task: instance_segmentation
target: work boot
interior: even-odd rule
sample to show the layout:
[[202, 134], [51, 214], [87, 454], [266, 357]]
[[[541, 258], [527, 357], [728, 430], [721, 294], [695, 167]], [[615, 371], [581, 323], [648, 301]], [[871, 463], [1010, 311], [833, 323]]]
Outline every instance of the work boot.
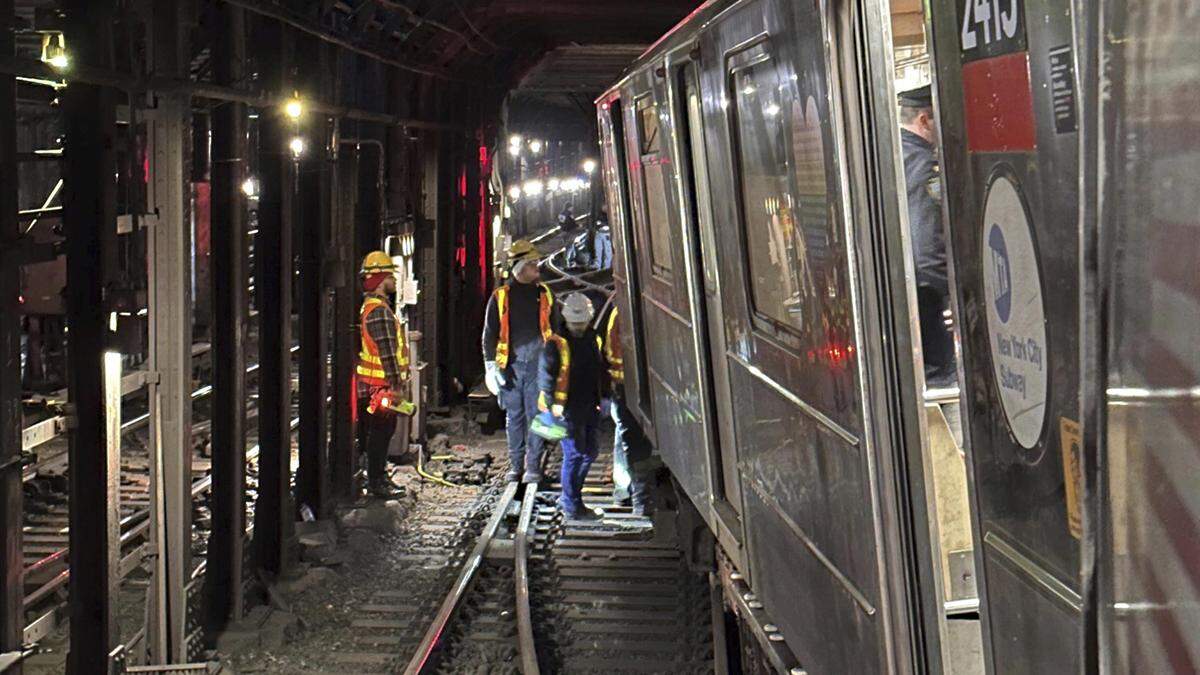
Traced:
[[585, 507], [572, 514], [564, 512], [565, 519], [570, 522], [594, 522], [602, 520], [604, 515], [602, 510]]
[[524, 483], [537, 483], [541, 481], [543, 477], [540, 471], [526, 471], [520, 480]]
[[505, 473], [505, 482], [514, 482], [518, 481], [521, 477], [521, 473], [519, 471], [511, 469]]
[[647, 508], [645, 504], [636, 504], [632, 506], [631, 515], [635, 517], [646, 517], [648, 513]]
[[372, 484], [369, 489], [369, 492], [371, 496], [382, 499], [389, 499], [397, 496], [395, 486], [391, 485], [390, 482], [380, 482]]
[[631, 497], [627, 492], [620, 490], [613, 490], [612, 503], [615, 506], [619, 506], [623, 507], [631, 505]]

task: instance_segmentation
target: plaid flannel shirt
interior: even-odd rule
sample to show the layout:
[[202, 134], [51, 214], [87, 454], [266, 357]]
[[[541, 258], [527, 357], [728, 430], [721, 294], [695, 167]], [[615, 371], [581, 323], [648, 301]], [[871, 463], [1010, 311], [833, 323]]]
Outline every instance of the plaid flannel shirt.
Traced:
[[[392, 390], [398, 393], [406, 393], [409, 376], [407, 368], [402, 368], [399, 363], [398, 352], [400, 345], [397, 333], [397, 318], [389, 306], [383, 305], [373, 310], [367, 315], [366, 324], [367, 332], [378, 348], [381, 362]], [[369, 399], [376, 388], [360, 380], [358, 384], [358, 395], [360, 399]]]

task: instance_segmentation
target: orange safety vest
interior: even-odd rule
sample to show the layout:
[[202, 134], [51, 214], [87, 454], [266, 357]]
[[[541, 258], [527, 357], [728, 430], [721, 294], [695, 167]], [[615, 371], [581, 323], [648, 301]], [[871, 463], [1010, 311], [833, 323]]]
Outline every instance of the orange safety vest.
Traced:
[[[509, 286], [505, 284], [496, 289], [497, 308], [499, 317], [499, 338], [496, 346], [495, 361], [500, 369], [507, 367], [510, 349], [509, 303]], [[551, 313], [554, 301], [552, 292], [546, 284], [539, 284], [542, 291], [539, 297], [539, 315], [540, 331], [544, 340], [549, 340], [552, 334], [551, 319]]]
[[[548, 342], [555, 344], [560, 354], [559, 370], [555, 385], [554, 398], [554, 404], [565, 406], [569, 397], [571, 358], [571, 352], [568, 340], [561, 336], [552, 333], [547, 338]], [[545, 400], [544, 391], [539, 396], [539, 408], [544, 409], [549, 409], [549, 405]], [[598, 349], [602, 348], [601, 338], [598, 334], [595, 338]]]
[[617, 308], [614, 304], [611, 310], [606, 329], [604, 345], [604, 355], [609, 366], [608, 372], [614, 386], [624, 384], [623, 356], [623, 350], [620, 340], [620, 328]]
[[[359, 380], [371, 386], [387, 387], [391, 385], [383, 368], [378, 346], [367, 331], [367, 319], [370, 313], [380, 307], [387, 307], [387, 303], [379, 297], [369, 296], [364, 300], [360, 313], [361, 349], [356, 372]], [[397, 317], [396, 321], [397, 341], [397, 362], [400, 369], [400, 380], [408, 381], [409, 376], [409, 355], [403, 327]]]

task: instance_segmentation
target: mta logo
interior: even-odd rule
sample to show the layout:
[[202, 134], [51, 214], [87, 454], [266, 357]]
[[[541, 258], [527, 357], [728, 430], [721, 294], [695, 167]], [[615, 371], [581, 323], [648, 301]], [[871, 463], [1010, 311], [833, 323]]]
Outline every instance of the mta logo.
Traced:
[[994, 282], [992, 287], [993, 291], [992, 301], [998, 316], [1002, 323], [1007, 323], [1010, 317], [1012, 300], [1012, 284], [1008, 252], [1003, 232], [998, 224], [993, 224], [989, 230], [988, 243], [991, 254], [992, 273]]

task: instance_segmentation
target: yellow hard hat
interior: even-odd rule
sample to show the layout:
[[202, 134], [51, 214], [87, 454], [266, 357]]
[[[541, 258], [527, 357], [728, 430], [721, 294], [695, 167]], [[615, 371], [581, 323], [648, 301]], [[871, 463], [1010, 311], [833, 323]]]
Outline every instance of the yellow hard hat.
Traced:
[[520, 239], [511, 244], [508, 251], [508, 259], [510, 263], [515, 264], [522, 261], [540, 259], [541, 254], [537, 247], [529, 241], [524, 239]]
[[364, 257], [360, 274], [367, 275], [385, 272], [395, 272], [395, 266], [391, 258], [383, 251], [376, 250], [369, 253]]

